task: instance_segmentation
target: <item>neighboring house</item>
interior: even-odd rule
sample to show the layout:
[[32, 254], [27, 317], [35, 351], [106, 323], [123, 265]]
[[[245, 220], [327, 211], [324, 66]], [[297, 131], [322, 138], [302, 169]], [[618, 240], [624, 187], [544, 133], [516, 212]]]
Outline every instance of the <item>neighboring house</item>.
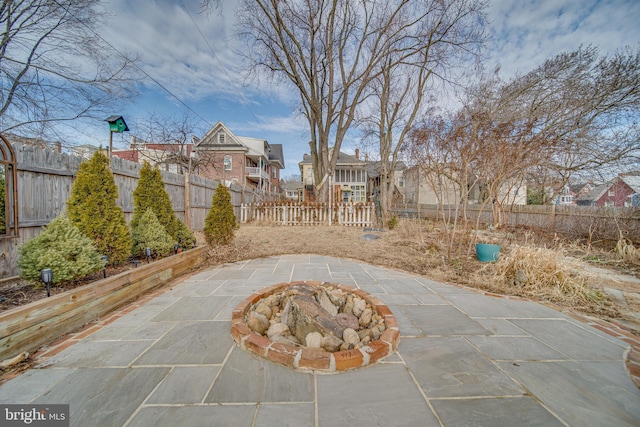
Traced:
[[411, 204], [456, 204], [460, 202], [460, 191], [459, 186], [455, 180], [451, 179], [444, 174], [439, 174], [437, 176], [427, 176], [420, 166], [413, 166], [404, 171], [404, 186], [405, 202]]
[[[332, 185], [334, 201], [339, 202], [363, 202], [367, 201], [367, 165], [370, 163], [359, 159], [359, 153], [356, 149], [356, 155], [351, 155], [341, 152], [339, 153], [332, 181]], [[315, 185], [313, 173], [312, 160], [310, 155], [304, 154], [303, 159], [299, 164], [300, 171], [303, 187], [302, 201], [316, 201], [316, 196]]]
[[198, 161], [196, 154], [191, 143], [179, 144], [181, 143], [150, 143], [132, 135], [130, 142], [129, 148], [125, 150], [113, 150], [112, 155], [121, 158], [138, 163], [148, 162], [152, 166], [158, 166], [160, 170], [181, 174], [188, 171], [197, 172]]
[[588, 193], [577, 198], [576, 203], [581, 206], [616, 207], [626, 207], [633, 206], [634, 199], [634, 195], [640, 192], [640, 172], [631, 172], [627, 173], [622, 173], [613, 179], [601, 185], [595, 187]]
[[[405, 197], [405, 202], [412, 204], [456, 204], [460, 203], [461, 197], [461, 192], [460, 185], [455, 178], [455, 171], [448, 175], [444, 173], [427, 176], [420, 166], [414, 166], [404, 171]], [[499, 201], [506, 205], [526, 205], [526, 185], [514, 183], [513, 185], [507, 184], [499, 191]], [[482, 203], [482, 183], [471, 183], [472, 185], [468, 192], [468, 204], [477, 204]]]
[[589, 183], [585, 184], [581, 184], [565, 185], [559, 192], [553, 200], [552, 204], [567, 205], [576, 205], [576, 199], [586, 194], [591, 191], [594, 187]]
[[298, 200], [302, 191], [302, 187], [301, 183], [293, 181], [284, 181], [284, 185], [285, 199]]
[[194, 148], [198, 155], [200, 162], [199, 174], [210, 179], [223, 181], [228, 185], [232, 183], [256, 189], [259, 193], [279, 194], [280, 170], [285, 168], [282, 144], [271, 144], [263, 139], [237, 136], [228, 129], [222, 122], [218, 122], [201, 138], [194, 138]]
[[[379, 198], [380, 191], [381, 171], [381, 161], [376, 161], [374, 162], [370, 162], [367, 166], [368, 181], [367, 186], [367, 194], [369, 200], [375, 200]], [[393, 183], [394, 183], [393, 192], [393, 200], [396, 202], [403, 202], [405, 199], [405, 191], [406, 189], [404, 173], [407, 168], [404, 162], [398, 161], [396, 164], [395, 170], [391, 172]], [[359, 153], [357, 149], [355, 153]]]
[[91, 158], [91, 157], [94, 153], [100, 149], [101, 148], [88, 144], [85, 144], [77, 146], [71, 148], [71, 152], [73, 155], [87, 159]]

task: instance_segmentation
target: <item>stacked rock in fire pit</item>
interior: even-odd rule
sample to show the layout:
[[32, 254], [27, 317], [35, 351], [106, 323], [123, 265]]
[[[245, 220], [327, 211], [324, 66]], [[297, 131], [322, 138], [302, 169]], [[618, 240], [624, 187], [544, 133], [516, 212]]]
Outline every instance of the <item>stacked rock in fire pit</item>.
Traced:
[[333, 286], [314, 286], [306, 284], [296, 284], [279, 293], [271, 295], [257, 302], [247, 314], [246, 323], [250, 329], [262, 335], [266, 335], [271, 341], [323, 349], [330, 352], [365, 347], [370, 342], [378, 339], [385, 329], [384, 319], [377, 313], [365, 299]]

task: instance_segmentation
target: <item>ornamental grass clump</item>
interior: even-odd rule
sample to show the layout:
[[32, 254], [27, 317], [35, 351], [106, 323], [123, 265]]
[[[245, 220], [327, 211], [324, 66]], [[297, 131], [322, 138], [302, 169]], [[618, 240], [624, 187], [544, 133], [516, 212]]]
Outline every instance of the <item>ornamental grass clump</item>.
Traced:
[[71, 282], [82, 278], [103, 268], [100, 254], [89, 237], [83, 235], [77, 227], [63, 214], [51, 221], [38, 236], [25, 242], [18, 247], [18, 265], [20, 272], [20, 277], [41, 286], [40, 279], [40, 271], [46, 268], [53, 269], [53, 285]]
[[133, 244], [132, 251], [133, 256], [138, 257], [144, 257], [146, 248], [150, 248], [154, 256], [163, 256], [168, 254], [173, 250], [174, 244], [174, 240], [165, 230], [159, 221], [152, 209], [148, 208], [144, 214], [140, 218], [138, 222], [132, 229]]
[[508, 254], [501, 255], [498, 261], [494, 264], [496, 284], [500, 285], [509, 293], [552, 301], [571, 306], [587, 303], [598, 303], [604, 300], [602, 293], [592, 288], [588, 277], [581, 274], [571, 261], [565, 258], [561, 250], [542, 248], [536, 248], [516, 245]]

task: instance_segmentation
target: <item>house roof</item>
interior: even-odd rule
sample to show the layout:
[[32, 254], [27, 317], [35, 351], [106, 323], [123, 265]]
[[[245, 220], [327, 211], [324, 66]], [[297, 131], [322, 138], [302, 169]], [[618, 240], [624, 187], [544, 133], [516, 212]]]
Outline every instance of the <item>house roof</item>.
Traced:
[[587, 193], [580, 196], [575, 201], [594, 201], [599, 199], [611, 186], [614, 181], [613, 180], [606, 183], [597, 186]]
[[[381, 161], [374, 161], [376, 162], [371, 162], [366, 166], [368, 177], [373, 178], [380, 176], [381, 170]], [[406, 164], [402, 161], [398, 161], [395, 167], [395, 171], [402, 171], [407, 169]]]
[[[341, 151], [340, 151], [338, 155], [336, 166], [341, 165], [366, 165], [368, 162], [361, 160], [354, 155], [347, 154]], [[303, 160], [298, 164], [312, 164], [311, 154], [303, 154]]]
[[623, 175], [619, 178], [628, 185], [634, 192], [635, 193], [640, 193], [640, 175]]
[[595, 187], [589, 192], [581, 196], [576, 199], [578, 201], [594, 201], [600, 199], [608, 189], [614, 185], [617, 180], [619, 180], [623, 182], [631, 188], [634, 193], [640, 193], [640, 175], [631, 173], [629, 174], [621, 174], [613, 179], [603, 184], [599, 185]]

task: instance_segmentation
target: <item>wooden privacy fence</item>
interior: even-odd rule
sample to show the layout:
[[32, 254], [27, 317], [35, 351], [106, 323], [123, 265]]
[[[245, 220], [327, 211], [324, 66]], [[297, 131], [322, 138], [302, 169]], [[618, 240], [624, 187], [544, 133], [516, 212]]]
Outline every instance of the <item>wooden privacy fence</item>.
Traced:
[[[84, 158], [28, 145], [12, 144], [16, 159], [17, 179], [17, 199], [16, 203], [18, 236], [0, 236], [0, 278], [17, 275], [18, 246], [25, 241], [37, 236], [48, 223], [66, 209], [66, 203], [79, 167]], [[163, 182], [177, 217], [185, 222], [190, 229], [198, 231], [203, 229], [206, 216], [211, 206], [212, 197], [219, 182], [188, 173], [184, 175], [161, 171]], [[131, 220], [134, 211], [133, 194], [138, 182], [141, 165], [121, 158], [112, 157], [111, 168], [118, 191], [117, 205], [122, 209], [127, 221]], [[254, 202], [258, 197], [251, 189], [232, 184], [229, 189], [236, 219], [240, 217], [240, 210], [242, 203]], [[262, 200], [269, 200], [270, 195], [262, 194]]]
[[240, 223], [246, 223], [254, 221], [272, 223], [278, 225], [338, 225], [362, 227], [368, 227], [373, 225], [375, 209], [373, 203], [346, 203], [338, 204], [287, 202], [283, 203], [242, 204], [241, 208]]
[[[640, 242], [640, 208], [634, 207], [603, 207], [568, 205], [515, 205], [503, 212], [504, 224], [515, 227], [522, 226], [539, 228], [568, 235], [574, 238], [584, 238], [616, 241], [621, 235], [636, 243]], [[462, 215], [462, 206], [451, 205], [419, 204], [397, 204], [393, 210], [397, 215], [405, 217], [415, 217], [437, 219], [442, 219], [443, 214], [450, 219], [457, 215], [460, 219]], [[466, 205], [467, 219], [475, 223], [479, 219], [479, 224], [490, 224], [494, 221], [490, 206], [485, 206], [483, 210], [480, 205]]]

